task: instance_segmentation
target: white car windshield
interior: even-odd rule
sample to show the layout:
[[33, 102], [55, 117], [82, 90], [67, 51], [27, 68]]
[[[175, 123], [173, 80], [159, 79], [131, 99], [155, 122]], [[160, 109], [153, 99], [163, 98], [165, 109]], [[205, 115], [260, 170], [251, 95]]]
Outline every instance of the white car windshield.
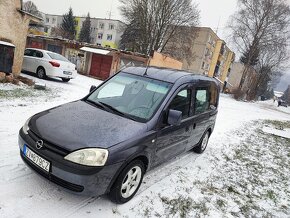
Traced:
[[47, 52], [47, 53], [52, 59], [66, 62], [70, 62], [70, 61], [61, 55], [60, 55], [56, 53]]
[[153, 79], [140, 76], [133, 75], [125, 73], [120, 73], [109, 80], [92, 93], [87, 99], [88, 102], [100, 104], [120, 114], [121, 115], [133, 118], [138, 121], [145, 122], [149, 120], [152, 117], [172, 86], [173, 84]]

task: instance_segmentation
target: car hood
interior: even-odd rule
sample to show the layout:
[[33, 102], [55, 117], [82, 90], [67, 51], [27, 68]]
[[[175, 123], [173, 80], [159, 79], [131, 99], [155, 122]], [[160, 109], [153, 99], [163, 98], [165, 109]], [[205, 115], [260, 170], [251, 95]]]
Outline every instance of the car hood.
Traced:
[[33, 116], [30, 121], [29, 127], [33, 132], [46, 141], [70, 151], [89, 147], [108, 148], [136, 136], [146, 132], [147, 128], [146, 124], [137, 122], [103, 110], [89, 104], [83, 101], [77, 101], [71, 103], [65, 104], [42, 112]]

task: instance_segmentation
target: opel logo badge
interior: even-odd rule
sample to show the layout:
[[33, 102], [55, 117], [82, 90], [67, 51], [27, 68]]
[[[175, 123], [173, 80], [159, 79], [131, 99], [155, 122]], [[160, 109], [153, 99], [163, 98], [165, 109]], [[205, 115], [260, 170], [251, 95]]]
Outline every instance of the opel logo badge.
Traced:
[[36, 147], [37, 149], [41, 149], [43, 146], [43, 141], [42, 140], [38, 140], [36, 143]]

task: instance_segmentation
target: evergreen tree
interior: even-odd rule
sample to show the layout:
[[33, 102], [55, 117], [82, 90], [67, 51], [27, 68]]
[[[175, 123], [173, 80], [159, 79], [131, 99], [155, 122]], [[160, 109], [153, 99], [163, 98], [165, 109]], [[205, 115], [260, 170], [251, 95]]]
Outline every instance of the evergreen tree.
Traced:
[[71, 6], [68, 13], [63, 15], [63, 21], [61, 25], [61, 28], [63, 32], [63, 37], [67, 38], [72, 40], [75, 39], [76, 30], [75, 29], [75, 17], [73, 16], [73, 12]]
[[91, 30], [91, 24], [90, 15], [89, 12], [84, 22], [83, 23], [79, 36], [79, 41], [82, 42], [90, 43], [91, 42], [90, 38]]
[[[254, 49], [251, 48], [246, 50], [242, 55], [240, 59], [240, 61], [246, 65], [253, 66], [257, 65], [257, 64], [259, 60], [259, 53], [260, 55], [259, 48], [257, 47]], [[251, 55], [250, 52], [250, 51], [253, 51]]]

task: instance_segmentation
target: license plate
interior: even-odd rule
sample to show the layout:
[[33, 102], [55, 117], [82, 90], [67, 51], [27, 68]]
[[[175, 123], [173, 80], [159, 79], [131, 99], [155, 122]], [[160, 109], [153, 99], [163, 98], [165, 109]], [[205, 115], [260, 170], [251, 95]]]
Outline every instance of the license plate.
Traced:
[[63, 74], [68, 75], [72, 75], [72, 72], [68, 71], [63, 71]]
[[25, 145], [24, 144], [24, 148], [23, 152], [26, 157], [38, 166], [47, 172], [49, 172], [50, 166], [50, 162], [41, 157], [31, 150]]

